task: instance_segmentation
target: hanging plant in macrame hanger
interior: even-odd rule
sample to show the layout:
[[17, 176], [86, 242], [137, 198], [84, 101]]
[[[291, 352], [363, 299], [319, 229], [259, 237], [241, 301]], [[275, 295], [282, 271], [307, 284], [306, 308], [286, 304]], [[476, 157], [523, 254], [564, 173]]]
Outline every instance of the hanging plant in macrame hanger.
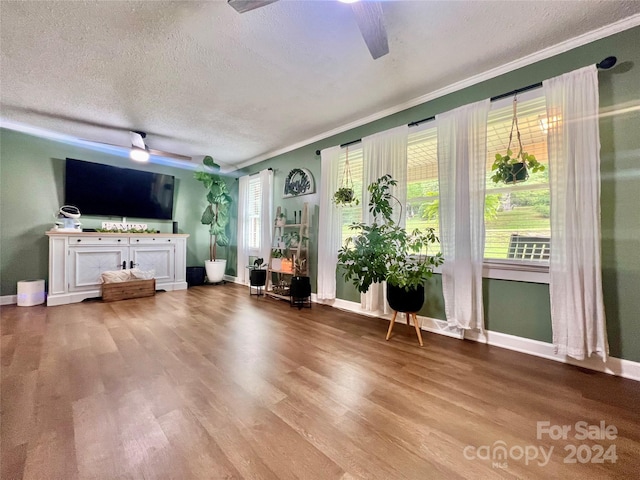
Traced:
[[356, 198], [350, 168], [348, 155], [349, 151], [348, 145], [346, 148], [346, 157], [343, 175], [341, 180], [340, 187], [334, 194], [333, 201], [337, 206], [346, 206], [359, 205], [359, 200]]
[[[507, 150], [505, 156], [497, 152], [492, 168], [492, 174], [491, 178], [495, 184], [502, 182], [509, 184], [513, 184], [526, 181], [529, 177], [529, 172], [534, 173], [545, 170], [545, 166], [538, 162], [535, 156], [524, 151], [522, 145], [517, 116], [517, 94], [513, 101], [513, 117]], [[518, 144], [518, 154], [514, 157], [511, 148], [514, 129], [515, 127]]]

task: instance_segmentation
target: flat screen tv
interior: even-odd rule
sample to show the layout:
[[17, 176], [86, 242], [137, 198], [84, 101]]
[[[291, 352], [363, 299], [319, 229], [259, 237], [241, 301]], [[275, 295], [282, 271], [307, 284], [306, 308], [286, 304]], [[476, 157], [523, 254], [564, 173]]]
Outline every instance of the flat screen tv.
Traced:
[[65, 204], [76, 206], [83, 215], [115, 216], [154, 219], [172, 219], [175, 176], [116, 167], [67, 158], [66, 163], [65, 190]]

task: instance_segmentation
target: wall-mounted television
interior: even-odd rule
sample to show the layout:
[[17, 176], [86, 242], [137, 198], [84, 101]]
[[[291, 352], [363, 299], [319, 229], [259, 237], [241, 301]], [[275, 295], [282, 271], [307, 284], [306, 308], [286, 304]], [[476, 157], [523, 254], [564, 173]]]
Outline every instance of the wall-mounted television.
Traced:
[[116, 167], [68, 158], [66, 162], [65, 189], [65, 204], [76, 206], [83, 215], [116, 216], [155, 219], [172, 219], [175, 176], [160, 174], [132, 169]]

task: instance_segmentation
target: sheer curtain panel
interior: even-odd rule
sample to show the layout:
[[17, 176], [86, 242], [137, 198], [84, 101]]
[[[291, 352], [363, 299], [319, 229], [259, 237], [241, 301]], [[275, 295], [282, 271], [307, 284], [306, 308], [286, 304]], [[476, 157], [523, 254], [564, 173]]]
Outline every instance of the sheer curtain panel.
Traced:
[[341, 213], [332, 200], [339, 184], [339, 162], [341, 149], [338, 145], [321, 151], [321, 171], [319, 215], [318, 252], [317, 295], [318, 300], [334, 300], [336, 296], [336, 280], [337, 254], [341, 244]]
[[261, 170], [259, 175], [261, 190], [261, 223], [259, 256], [264, 259], [264, 262], [268, 262], [272, 241], [272, 237], [274, 221], [273, 200], [273, 171], [269, 169]]
[[547, 102], [549, 163], [551, 206], [550, 210], [551, 220], [550, 299], [555, 353], [581, 359], [597, 354], [605, 361], [608, 355], [608, 345], [602, 292], [600, 244], [600, 150], [598, 114], [599, 100], [597, 68], [593, 65], [542, 82]]
[[482, 273], [485, 235], [484, 216], [485, 183], [487, 159], [487, 119], [491, 102], [487, 99], [436, 116], [438, 132], [438, 167], [440, 203], [440, 237], [442, 252], [445, 260], [442, 270], [442, 278], [446, 317], [449, 325], [462, 329], [477, 329], [484, 331], [482, 288]]
[[[391, 192], [401, 203], [403, 215], [399, 219], [401, 226], [405, 227], [406, 219], [405, 213], [407, 194], [407, 163], [408, 125], [398, 127], [366, 137], [362, 138], [363, 158], [363, 193], [362, 197], [363, 221], [370, 224], [374, 221], [373, 215], [369, 213], [369, 204], [370, 197], [367, 186], [385, 174], [390, 174], [398, 183], [397, 187], [392, 187]], [[361, 308], [367, 311], [374, 312], [388, 313], [390, 310], [386, 301], [386, 281], [382, 284], [372, 284], [367, 292], [361, 295]], [[394, 211], [400, 213], [399, 205], [393, 205]]]
[[249, 259], [248, 251], [248, 247], [246, 239], [246, 231], [247, 227], [246, 222], [248, 208], [249, 194], [248, 190], [249, 184], [249, 175], [239, 177], [238, 210], [237, 237], [237, 278], [240, 283], [245, 284], [248, 282], [248, 274], [247, 267]]

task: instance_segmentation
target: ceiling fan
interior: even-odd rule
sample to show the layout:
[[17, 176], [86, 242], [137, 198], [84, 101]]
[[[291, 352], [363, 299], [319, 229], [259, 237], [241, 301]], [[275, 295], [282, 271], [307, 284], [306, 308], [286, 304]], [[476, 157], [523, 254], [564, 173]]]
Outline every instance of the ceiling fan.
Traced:
[[150, 155], [172, 158], [180, 160], [191, 161], [192, 157], [182, 155], [159, 150], [150, 149], [146, 145], [144, 141], [146, 137], [146, 133], [141, 131], [130, 131], [131, 142], [130, 159], [141, 162], [145, 162], [149, 160]]
[[[339, 0], [345, 3], [350, 3], [363, 38], [374, 60], [389, 53], [387, 36], [381, 3], [376, 1]], [[229, 5], [233, 7], [237, 12], [242, 13], [271, 4], [278, 0], [227, 0]]]

